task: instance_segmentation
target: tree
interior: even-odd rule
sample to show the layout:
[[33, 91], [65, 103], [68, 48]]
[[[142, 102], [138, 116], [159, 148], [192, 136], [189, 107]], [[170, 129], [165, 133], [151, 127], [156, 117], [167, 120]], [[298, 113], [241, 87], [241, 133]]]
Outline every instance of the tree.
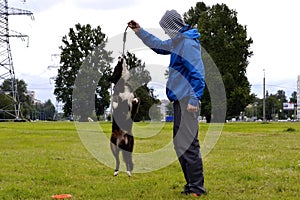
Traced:
[[275, 95], [276, 98], [283, 103], [286, 102], [287, 102], [286, 95], [285, 96], [285, 91], [283, 90], [278, 90], [276, 94]]
[[279, 103], [280, 108], [279, 110], [278, 119], [286, 119], [287, 117], [286, 113], [287, 114], [289, 113], [288, 109], [286, 112], [283, 108], [283, 103], [289, 102], [287, 100], [286, 94], [285, 96], [285, 91], [283, 90], [278, 90], [276, 94], [274, 95], [277, 99]]
[[[28, 93], [27, 89], [27, 85], [25, 81], [23, 80], [16, 79], [17, 87], [18, 85], [17, 90], [18, 100], [21, 106], [21, 116], [26, 117], [30, 112], [33, 103], [33, 99], [32, 98]], [[1, 92], [2, 91], [4, 91], [5, 94], [7, 90], [11, 92], [5, 97], [5, 95], [4, 94], [0, 95], [2, 96], [0, 99], [0, 108], [8, 107], [6, 108], [9, 110], [14, 110], [14, 107], [12, 103], [13, 95], [11, 89], [11, 83], [12, 85], [11, 79], [5, 79], [0, 87]], [[8, 118], [12, 118], [13, 117], [12, 115]], [[9, 116], [7, 116], [3, 118], [7, 118]]]
[[50, 99], [42, 103], [35, 103], [32, 107], [31, 114], [30, 112], [30, 117], [28, 117], [28, 119], [35, 120], [43, 120], [52, 121], [55, 114], [55, 107], [51, 101]]
[[55, 107], [51, 101], [50, 99], [46, 101], [42, 106], [42, 108], [44, 112], [45, 120], [51, 120], [49, 121], [53, 120], [53, 117], [55, 113]]
[[[266, 90], [265, 103], [266, 119], [269, 120], [274, 120], [287, 119], [287, 118], [290, 114], [294, 114], [294, 111], [284, 110], [283, 107], [283, 103], [284, 103], [288, 102], [284, 90], [279, 90], [275, 93], [277, 94], [272, 94], [267, 91]], [[262, 119], [263, 107], [263, 100], [256, 97], [255, 102], [255, 113], [257, 113], [257, 115], [258, 119]], [[296, 91], [292, 93], [292, 98], [291, 97], [289, 101], [293, 103], [292, 99], [296, 94]]]
[[[159, 104], [160, 102], [153, 93], [155, 91], [152, 89], [148, 88], [147, 84], [151, 81], [151, 77], [149, 71], [145, 69], [145, 63], [142, 63], [142, 61], [136, 57], [134, 53], [127, 52], [126, 57], [126, 64], [127, 62], [129, 72], [131, 77], [129, 81], [129, 84], [131, 87], [135, 92], [136, 96], [140, 98], [141, 101], [138, 113], [136, 114], [135, 119], [137, 121], [145, 120], [149, 120], [150, 118], [151, 117], [157, 117], [157, 113], [154, 113], [155, 109], [151, 109], [151, 107], [155, 104]], [[150, 110], [154, 112], [150, 113], [152, 116], [149, 116], [149, 112]]]
[[[189, 24], [193, 26], [198, 25], [198, 29], [201, 34], [200, 40], [202, 46], [210, 55], [220, 71], [225, 86], [227, 102], [227, 118], [238, 116], [242, 110], [243, 111], [248, 104], [254, 101], [255, 96], [250, 93], [250, 84], [246, 76], [246, 69], [248, 65], [248, 58], [252, 56], [253, 52], [249, 50], [250, 46], [253, 42], [251, 38], [247, 38], [247, 30], [246, 26], [243, 26], [238, 23], [237, 12], [228, 8], [225, 4], [217, 4], [211, 7], [207, 6], [202, 2], [198, 2], [194, 8], [192, 8], [184, 14], [184, 20]], [[209, 90], [206, 87], [202, 100], [202, 114], [206, 115], [208, 122], [210, 119], [210, 110], [211, 110]], [[204, 56], [204, 64], [209, 67], [209, 64], [206, 65], [207, 60]], [[207, 67], [205, 70], [207, 75], [209, 75], [209, 70]]]
[[269, 120], [273, 120], [278, 119], [278, 115], [280, 115], [282, 107], [280, 100], [277, 99], [276, 95], [275, 95], [269, 94], [271, 95], [266, 95], [266, 99], [265, 103], [266, 107], [266, 119]]
[[[24, 80], [20, 79], [22, 80], [17, 79], [15, 80], [16, 82], [18, 87], [17, 88], [18, 97], [20, 102], [22, 102], [26, 101], [28, 95], [27, 92], [27, 85]], [[5, 79], [0, 87], [1, 90], [4, 91], [10, 91], [10, 95], [12, 96], [11, 86], [12, 82], [11, 79], [6, 79], [6, 81]]]
[[291, 94], [290, 101], [292, 103], [297, 103], [297, 92], [295, 91]]
[[[295, 117], [296, 108], [292, 109], [284, 109], [284, 108], [283, 104], [288, 102], [294, 104], [297, 102], [297, 93], [295, 90], [291, 95], [291, 96], [288, 101], [284, 90], [279, 90], [274, 94], [272, 94], [267, 91], [266, 90], [265, 103], [266, 119], [269, 120], [278, 120], [287, 119], [288, 117], [292, 118], [296, 118]], [[249, 112], [246, 111], [248, 113], [248, 117], [250, 116], [249, 114], [251, 114], [259, 119], [262, 119], [263, 107], [263, 99], [255, 98], [255, 102], [251, 105], [249, 107], [253, 110]]]
[[109, 107], [109, 90], [110, 85], [107, 80], [111, 73], [110, 63], [112, 62], [111, 52], [106, 51], [104, 48], [107, 41], [106, 35], [101, 30], [100, 25], [94, 29], [88, 24], [86, 25], [75, 24], [75, 28], [70, 28], [68, 35], [62, 38], [63, 45], [60, 47], [61, 51], [61, 58], [60, 63], [61, 65], [58, 70], [58, 75], [55, 80], [55, 88], [54, 93], [58, 101], [64, 103], [63, 110], [66, 116], [71, 115], [72, 113], [72, 103], [79, 101], [83, 103], [88, 103], [91, 99], [86, 100], [84, 94], [77, 96], [77, 99], [73, 99], [73, 91], [76, 78], [79, 73], [83, 78], [82, 83], [78, 83], [77, 87], [82, 86], [82, 92], [93, 92], [95, 100], [95, 106], [94, 110], [85, 110], [85, 104], [78, 108], [81, 114], [80, 119], [84, 121], [95, 111], [97, 115], [103, 114], [107, 107]]
[[[14, 109], [12, 102], [11, 104], [12, 100], [11, 97], [3, 93], [0, 93], [0, 108], [4, 108], [6, 109], [4, 110], [9, 110], [13, 111]], [[2, 111], [2, 109], [0, 111], [0, 119], [13, 119], [14, 117], [14, 113], [9, 112], [7, 113]]]
[[[267, 90], [266, 94], [266, 119], [269, 120], [273, 120], [284, 119], [286, 118], [286, 114], [283, 108], [283, 103], [286, 103], [287, 101], [286, 97], [285, 92], [284, 90], [278, 90], [276, 94], [269, 94]], [[287, 110], [286, 112], [288, 112]]]

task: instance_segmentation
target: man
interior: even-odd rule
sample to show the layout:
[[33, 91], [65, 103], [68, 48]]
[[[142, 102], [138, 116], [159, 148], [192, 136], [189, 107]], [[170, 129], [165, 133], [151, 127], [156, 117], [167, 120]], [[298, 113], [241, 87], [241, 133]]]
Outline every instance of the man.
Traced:
[[159, 23], [162, 28], [171, 39], [163, 41], [159, 39], [145, 30], [135, 21], [130, 21], [128, 25], [144, 43], [157, 53], [166, 55], [170, 54], [171, 58], [169, 66], [169, 74], [166, 91], [168, 99], [173, 102], [174, 112], [173, 143], [177, 155], [187, 184], [184, 187], [183, 194], [191, 194], [195, 196], [200, 196], [205, 193], [202, 158], [200, 152], [200, 147], [198, 137], [198, 118], [200, 100], [202, 96], [205, 85], [204, 78], [204, 68], [201, 55], [201, 47], [198, 39], [200, 35], [197, 30], [184, 23], [180, 14], [175, 10], [168, 10], [163, 16]]

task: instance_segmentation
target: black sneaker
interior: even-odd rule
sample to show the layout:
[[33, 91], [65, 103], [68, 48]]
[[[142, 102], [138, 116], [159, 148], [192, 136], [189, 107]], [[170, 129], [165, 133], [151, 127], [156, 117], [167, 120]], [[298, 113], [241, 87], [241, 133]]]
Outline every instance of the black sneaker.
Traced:
[[188, 195], [192, 192], [188, 191], [182, 191], [181, 194], [186, 195]]
[[206, 192], [202, 193], [199, 194], [191, 191], [182, 191], [181, 194], [186, 195], [190, 195], [195, 197], [199, 197], [206, 194]]

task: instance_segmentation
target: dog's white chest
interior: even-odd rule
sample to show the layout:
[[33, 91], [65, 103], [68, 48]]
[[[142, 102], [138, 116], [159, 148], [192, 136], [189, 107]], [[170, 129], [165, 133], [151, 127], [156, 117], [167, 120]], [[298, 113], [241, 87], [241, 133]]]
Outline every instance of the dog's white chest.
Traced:
[[128, 86], [125, 86], [124, 91], [124, 92], [119, 94], [119, 95], [122, 100], [123, 101], [127, 100], [128, 102], [132, 102], [132, 100], [134, 97], [133, 93], [131, 92], [130, 91], [130, 90]]

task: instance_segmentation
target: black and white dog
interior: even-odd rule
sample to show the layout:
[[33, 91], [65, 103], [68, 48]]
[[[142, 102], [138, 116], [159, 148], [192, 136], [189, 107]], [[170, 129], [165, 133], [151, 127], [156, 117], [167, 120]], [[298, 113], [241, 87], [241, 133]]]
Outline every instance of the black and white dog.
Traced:
[[135, 97], [129, 84], [130, 75], [126, 65], [126, 61], [124, 57], [119, 57], [118, 63], [114, 69], [114, 71], [112, 75], [109, 79], [110, 82], [114, 83], [114, 86], [112, 98], [112, 103], [113, 113], [112, 115], [113, 119], [112, 128], [112, 132], [110, 140], [111, 141], [110, 146], [113, 154], [116, 160], [116, 166], [115, 170], [114, 175], [117, 176], [119, 172], [120, 159], [119, 158], [119, 152], [122, 151], [123, 159], [126, 165], [126, 169], [128, 176], [131, 176], [131, 172], [133, 169], [132, 153], [134, 145], [134, 138], [132, 132], [132, 127], [135, 114], [137, 113], [140, 102], [139, 98]]

